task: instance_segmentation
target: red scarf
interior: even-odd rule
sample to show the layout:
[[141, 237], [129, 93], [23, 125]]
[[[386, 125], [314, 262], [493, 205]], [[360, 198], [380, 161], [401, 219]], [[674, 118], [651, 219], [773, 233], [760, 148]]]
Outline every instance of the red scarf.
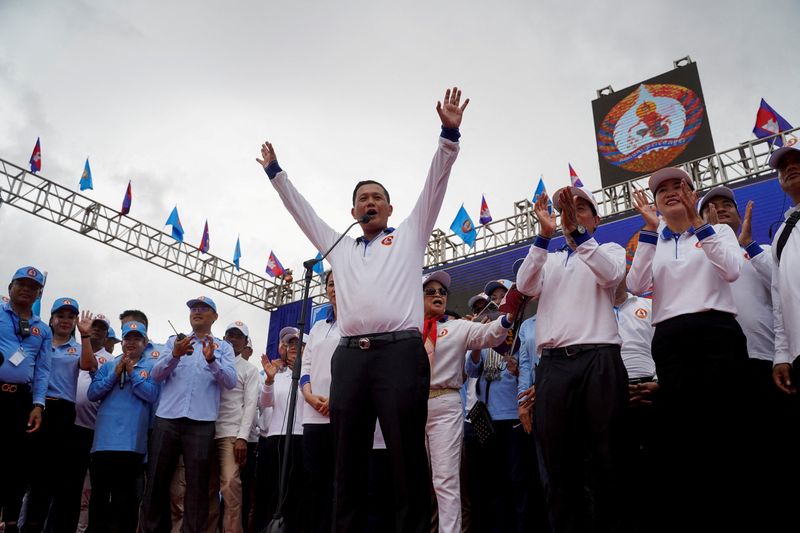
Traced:
[[424, 319], [423, 336], [423, 340], [426, 351], [428, 355], [431, 368], [433, 368], [434, 356], [437, 334], [437, 323], [441, 318], [441, 316], [431, 318]]

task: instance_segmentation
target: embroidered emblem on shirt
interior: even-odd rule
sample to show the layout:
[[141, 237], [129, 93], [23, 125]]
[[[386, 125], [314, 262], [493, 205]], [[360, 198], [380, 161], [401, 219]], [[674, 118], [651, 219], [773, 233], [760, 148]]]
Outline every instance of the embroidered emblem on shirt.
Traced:
[[635, 312], [635, 316], [641, 319], [643, 319], [647, 318], [648, 314], [647, 310], [642, 308], [638, 308]]
[[750, 253], [745, 252], [744, 254], [744, 258], [747, 260], [750, 260], [751, 258], [749, 254]]
[[160, 352], [158, 351], [152, 351], [151, 354], [151, 358], [158, 358], [160, 356]]
[[75, 354], [77, 353], [77, 349], [73, 347], [71, 347], [67, 349], [67, 353], [70, 354]]
[[148, 374], [146, 370], [141, 370], [139, 373], [140, 377], [144, 379], [146, 379], [148, 376]]
[[445, 328], [444, 328], [439, 332], [438, 337], [443, 337], [447, 335], [448, 334], [448, 330]]
[[31, 331], [32, 335], [36, 336], [40, 336], [41, 332], [41, 330], [37, 327], [35, 326], [31, 328]]
[[394, 235], [390, 235], [381, 240], [381, 244], [385, 245], [386, 246], [390, 246], [393, 242]]
[[108, 360], [104, 357], [100, 357], [99, 356], [98, 361], [101, 365], [106, 363], [107, 361]]

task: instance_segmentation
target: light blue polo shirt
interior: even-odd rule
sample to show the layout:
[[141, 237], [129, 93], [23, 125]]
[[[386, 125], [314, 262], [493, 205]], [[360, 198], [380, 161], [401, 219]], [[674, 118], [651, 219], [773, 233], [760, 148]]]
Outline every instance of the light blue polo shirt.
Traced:
[[[5, 359], [4, 363], [0, 366], [0, 382], [16, 384], [27, 384], [32, 386], [32, 403], [44, 405], [50, 373], [50, 364], [52, 349], [52, 334], [48, 325], [41, 320], [39, 316], [33, 314], [29, 322], [31, 335], [23, 339], [19, 330], [19, 318], [8, 303], [4, 303], [0, 308], [0, 349]], [[18, 365], [14, 365], [11, 360], [21, 347], [25, 356]]]
[[77, 384], [79, 373], [79, 366], [81, 351], [81, 345], [71, 336], [67, 342], [59, 346], [53, 346], [51, 355], [50, 374], [49, 382], [46, 396], [76, 403]]
[[94, 376], [88, 391], [88, 398], [92, 401], [100, 401], [97, 414], [92, 452], [101, 451], [117, 451], [134, 452], [144, 455], [147, 450], [148, 427], [154, 403], [158, 397], [159, 388], [152, 378], [151, 373], [155, 360], [143, 356], [138, 360], [122, 389], [114, 371], [122, 355], [103, 364]]

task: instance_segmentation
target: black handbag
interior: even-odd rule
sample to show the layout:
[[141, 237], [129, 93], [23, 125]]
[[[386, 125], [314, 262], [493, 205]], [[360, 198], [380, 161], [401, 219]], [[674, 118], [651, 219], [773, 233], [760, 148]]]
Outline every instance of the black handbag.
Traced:
[[[474, 405], [467, 414], [467, 418], [471, 423], [478, 439], [481, 444], [485, 444], [496, 432], [494, 428], [493, 423], [487, 404], [478, 399]], [[486, 398], [488, 403], [488, 395], [491, 382], [487, 382]]]

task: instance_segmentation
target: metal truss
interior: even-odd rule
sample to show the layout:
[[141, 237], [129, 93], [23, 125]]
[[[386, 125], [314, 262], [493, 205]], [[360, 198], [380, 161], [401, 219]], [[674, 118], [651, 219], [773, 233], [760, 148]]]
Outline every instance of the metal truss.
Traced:
[[[6, 203], [67, 228], [153, 264], [262, 309], [271, 311], [282, 305], [298, 301], [302, 298], [302, 281], [278, 282], [244, 270], [236, 272], [234, 264], [210, 254], [202, 254], [196, 247], [175, 241], [166, 233], [117, 212], [82, 195], [0, 159], [0, 203]], [[514, 203], [514, 215], [478, 227], [475, 245], [471, 249], [457, 236], [437, 228], [433, 230], [425, 255], [425, 268], [432, 268], [483, 254], [534, 238], [538, 231], [538, 221], [533, 213], [531, 201], [526, 199]], [[796, 143], [800, 127], [769, 138], [744, 142], [736, 147], [679, 165], [693, 178], [697, 191], [721, 184], [730, 184], [764, 177], [774, 171], [766, 164], [773, 150], [770, 141], [779, 136], [788, 144]], [[638, 178], [593, 192], [602, 218], [622, 216], [633, 209], [631, 192], [636, 188], [647, 189], [648, 174]], [[313, 304], [325, 302], [324, 287], [315, 276], [310, 293]]]
[[296, 283], [280, 283], [245, 270], [238, 271], [232, 263], [211, 254], [204, 254], [196, 247], [176, 241], [168, 234], [116, 211], [85, 196], [8, 162], [0, 158], [0, 204], [10, 205], [152, 264], [264, 310], [275, 310], [279, 306], [299, 298]]

